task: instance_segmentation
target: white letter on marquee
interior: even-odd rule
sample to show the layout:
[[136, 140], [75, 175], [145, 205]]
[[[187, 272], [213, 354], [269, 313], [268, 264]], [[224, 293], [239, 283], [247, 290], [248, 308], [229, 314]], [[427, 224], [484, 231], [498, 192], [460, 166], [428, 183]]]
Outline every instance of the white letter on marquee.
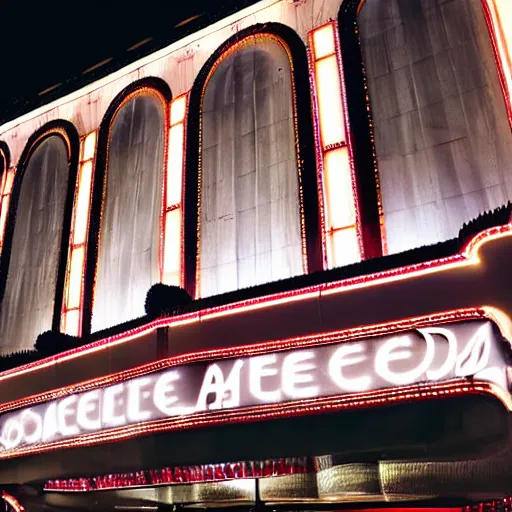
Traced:
[[375, 369], [378, 375], [392, 384], [399, 385], [404, 385], [413, 383], [423, 375], [429, 367], [433, 360], [435, 348], [432, 338], [425, 338], [426, 350], [424, 358], [418, 366], [412, 370], [399, 372], [393, 372], [389, 367], [389, 362], [410, 359], [414, 352], [411, 350], [412, 342], [409, 336], [399, 336], [392, 338], [383, 345], [377, 352], [375, 360]]
[[173, 405], [179, 400], [173, 393], [175, 390], [173, 382], [179, 379], [179, 375], [177, 371], [171, 371], [163, 374], [159, 377], [155, 385], [153, 396], [155, 406], [163, 413], [167, 415], [172, 415], [175, 409]]
[[343, 374], [342, 369], [362, 363], [366, 359], [365, 350], [365, 345], [358, 343], [344, 345], [337, 349], [331, 357], [329, 363], [329, 374], [334, 383], [342, 390], [352, 392], [362, 392], [370, 389], [372, 384], [371, 376], [365, 375], [355, 378], [346, 378]]
[[264, 368], [270, 365], [275, 364], [277, 359], [275, 354], [270, 354], [252, 358], [249, 361], [249, 390], [253, 397], [264, 402], [270, 403], [275, 402], [279, 402], [281, 398], [281, 391], [278, 389], [274, 391], [263, 391], [261, 385], [261, 381], [263, 377], [274, 376], [278, 374], [278, 370], [275, 368]]
[[135, 379], [127, 383], [128, 390], [127, 409], [127, 417], [130, 422], [140, 422], [149, 420], [151, 417], [151, 412], [147, 410], [141, 410], [140, 404], [141, 400], [142, 388], [151, 384], [153, 379], [149, 377]]
[[312, 362], [305, 362], [315, 358], [315, 353], [312, 351], [301, 351], [292, 353], [286, 356], [283, 363], [282, 376], [282, 388], [285, 394], [294, 399], [305, 398], [309, 398], [318, 396], [319, 390], [318, 386], [314, 385], [310, 386], [297, 386], [314, 382], [314, 377], [310, 374], [304, 372], [316, 371], [316, 365]]
[[76, 424], [67, 424], [67, 417], [72, 416], [75, 411], [72, 408], [76, 403], [78, 399], [76, 395], [72, 395], [65, 398], [58, 402], [57, 410], [58, 422], [59, 431], [61, 432], [63, 436], [71, 436], [79, 434], [79, 429]]
[[45, 412], [43, 423], [43, 441], [47, 441], [51, 440], [58, 434], [57, 411], [57, 402], [54, 402], [49, 404], [49, 405]]
[[[85, 393], [80, 397], [77, 407], [77, 422], [80, 428], [87, 430], [97, 430], [101, 429], [100, 404], [100, 390], [96, 389]], [[88, 415], [96, 410], [97, 419], [91, 419]]]
[[[209, 366], [204, 377], [197, 403], [196, 410], [218, 409], [225, 408], [235, 407], [239, 406], [240, 398], [240, 371], [244, 361], [237, 360], [234, 365], [228, 378], [224, 382], [224, 377], [221, 369], [216, 363]], [[216, 397], [214, 402], [208, 405], [206, 402], [207, 398], [210, 393], [215, 393]], [[229, 398], [225, 396], [228, 391], [230, 395]]]
[[106, 388], [103, 397], [103, 424], [110, 426], [118, 426], [126, 424], [126, 418], [124, 413], [118, 416], [115, 416], [114, 412], [116, 404], [116, 400], [123, 392], [124, 384], [122, 383]]
[[[24, 443], [31, 444], [41, 442], [43, 433], [43, 422], [41, 416], [30, 409], [27, 409], [22, 412], [21, 417], [21, 423], [23, 424], [24, 438]], [[32, 434], [28, 435], [26, 433], [27, 429], [25, 428], [25, 424], [32, 422], [36, 424], [36, 426]]]
[[7, 420], [7, 421], [4, 425], [2, 432], [2, 437], [1, 441], [3, 445], [6, 449], [14, 448], [18, 446], [21, 442], [23, 438], [23, 431], [22, 426], [16, 417], [15, 417]]

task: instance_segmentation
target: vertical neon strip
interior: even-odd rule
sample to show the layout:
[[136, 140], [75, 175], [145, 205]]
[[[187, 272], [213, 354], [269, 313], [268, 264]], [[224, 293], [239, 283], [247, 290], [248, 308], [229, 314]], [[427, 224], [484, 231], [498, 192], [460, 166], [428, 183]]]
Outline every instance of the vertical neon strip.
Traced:
[[364, 257], [351, 144], [341, 62], [341, 53], [338, 39], [336, 22], [330, 22], [309, 33], [311, 81], [313, 100], [318, 172], [324, 246], [324, 262], [328, 269], [360, 261]]
[[163, 259], [161, 280], [166, 285], [184, 286], [184, 261], [183, 216], [182, 212], [185, 163], [186, 120], [188, 108], [188, 93], [174, 99], [170, 105], [170, 123], [168, 141], [168, 155], [164, 186], [164, 203], [162, 224], [163, 228], [163, 242], [162, 246], [163, 252]]
[[61, 332], [78, 337], [81, 333], [86, 255], [86, 248], [88, 233], [94, 166], [94, 159], [96, 150], [97, 132], [93, 131], [81, 140], [80, 153], [80, 165], [75, 192], [72, 225], [67, 265], [61, 320]]
[[509, 122], [512, 128], [512, 0], [482, 0], [492, 44], [497, 63], [500, 80], [505, 100]]
[[11, 167], [8, 171], [4, 173], [4, 177], [2, 180], [2, 186], [0, 204], [0, 252], [3, 246], [6, 224], [12, 190], [16, 169], [15, 167]]

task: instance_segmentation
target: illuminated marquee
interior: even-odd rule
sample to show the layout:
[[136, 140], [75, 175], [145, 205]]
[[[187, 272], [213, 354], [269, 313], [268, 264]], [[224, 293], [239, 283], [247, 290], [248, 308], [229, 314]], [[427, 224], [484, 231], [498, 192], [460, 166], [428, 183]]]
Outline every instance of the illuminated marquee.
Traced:
[[370, 391], [424, 383], [441, 382], [470, 377], [493, 384], [508, 392], [505, 355], [498, 330], [491, 321], [467, 321], [448, 325], [427, 327], [391, 335], [322, 345], [300, 350], [286, 350], [250, 357], [192, 363], [132, 379], [110, 386], [79, 393], [0, 416], [0, 452], [35, 444], [48, 443], [123, 426], [214, 410], [240, 408]]

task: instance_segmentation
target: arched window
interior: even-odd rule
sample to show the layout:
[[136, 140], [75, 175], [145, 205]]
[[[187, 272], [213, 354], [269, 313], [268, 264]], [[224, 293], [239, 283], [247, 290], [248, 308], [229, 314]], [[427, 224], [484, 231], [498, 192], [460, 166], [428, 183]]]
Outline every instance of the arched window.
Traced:
[[66, 141], [60, 135], [51, 134], [35, 144], [26, 162], [21, 161], [15, 180], [12, 207], [13, 211], [9, 213], [9, 232], [2, 254], [2, 269], [8, 273], [0, 309], [0, 352], [8, 353], [31, 348], [39, 334], [52, 328], [55, 318], [58, 275], [62, 249], [63, 230], [66, 226], [66, 208], [69, 195], [68, 180], [75, 178], [70, 175], [70, 152]]
[[502, 205], [512, 198], [512, 136], [492, 50], [480, 0], [431, 0], [427, 2], [416, 0], [365, 0], [357, 17], [374, 124], [375, 144], [382, 194], [383, 212], [389, 252], [393, 253], [455, 237], [464, 223], [483, 212]]
[[159, 236], [162, 190], [162, 176], [165, 140], [165, 108], [163, 99], [154, 91], [148, 90], [137, 91], [126, 100], [115, 114], [109, 125], [106, 171], [101, 220], [92, 316], [92, 332], [98, 331], [144, 315], [144, 299], [151, 285], [159, 281]]
[[246, 39], [222, 55], [206, 83], [202, 103], [200, 215], [199, 272], [199, 296], [208, 296], [285, 278], [304, 273], [301, 224], [298, 163], [294, 119], [293, 81], [289, 57], [281, 42], [274, 38], [261, 36]]

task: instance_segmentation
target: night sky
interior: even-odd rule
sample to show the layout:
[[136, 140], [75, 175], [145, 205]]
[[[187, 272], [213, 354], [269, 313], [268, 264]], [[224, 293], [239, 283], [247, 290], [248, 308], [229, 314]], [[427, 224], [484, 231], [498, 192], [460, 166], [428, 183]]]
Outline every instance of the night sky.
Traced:
[[[257, 0], [170, 0], [164, 1], [140, 0], [136, 3], [104, 0], [104, 2], [77, 0], [65, 2], [60, 0], [50, 2], [10, 0], [1, 0], [0, 5], [0, 123], [6, 122], [112, 72], [127, 64], [193, 32]], [[89, 68], [111, 57], [110, 61], [92, 71], [84, 72]], [[147, 38], [152, 39], [133, 50], [128, 49]], [[52, 91], [44, 91], [58, 84]]]

